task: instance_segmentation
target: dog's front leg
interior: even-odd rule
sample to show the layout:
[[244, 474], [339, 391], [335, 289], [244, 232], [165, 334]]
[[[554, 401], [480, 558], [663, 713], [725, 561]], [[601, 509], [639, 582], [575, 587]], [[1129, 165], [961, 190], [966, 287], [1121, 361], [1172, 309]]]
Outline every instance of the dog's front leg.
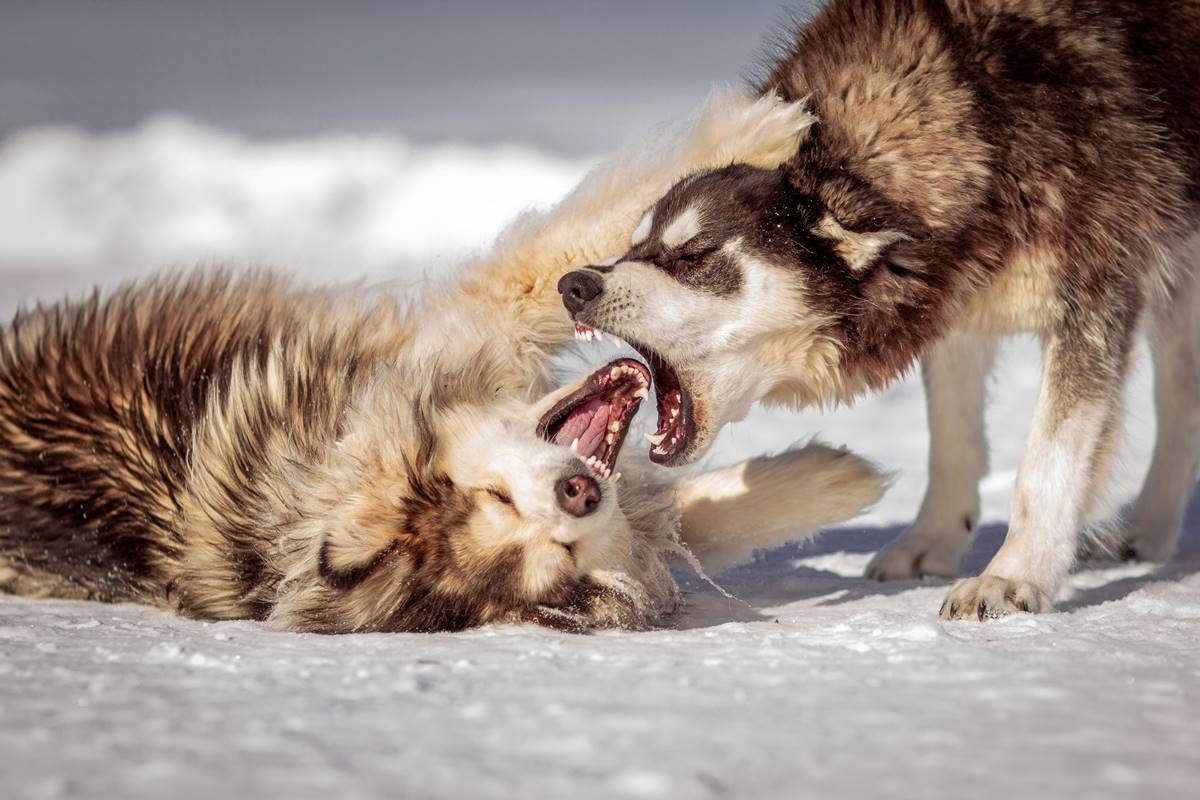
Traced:
[[922, 359], [922, 375], [926, 393], [927, 416], [930, 434], [929, 484], [918, 515], [913, 525], [874, 557], [864, 574], [874, 580], [893, 580], [917, 578], [926, 575], [956, 577], [972, 531], [979, 518], [979, 482], [987, 471], [987, 446], [984, 422], [986, 383], [994, 352], [994, 338], [971, 334], [952, 334], [936, 344]]
[[1047, 339], [1042, 385], [1017, 479], [1009, 530], [1004, 543], [981, 576], [957, 582], [941, 608], [942, 619], [995, 617], [1015, 611], [1042, 612], [1050, 609], [1054, 598], [1074, 562], [1077, 535], [1097, 486], [1106, 476], [1121, 415], [1124, 383], [1133, 333], [1132, 313], [1124, 310], [1119, 320], [1090, 317]]

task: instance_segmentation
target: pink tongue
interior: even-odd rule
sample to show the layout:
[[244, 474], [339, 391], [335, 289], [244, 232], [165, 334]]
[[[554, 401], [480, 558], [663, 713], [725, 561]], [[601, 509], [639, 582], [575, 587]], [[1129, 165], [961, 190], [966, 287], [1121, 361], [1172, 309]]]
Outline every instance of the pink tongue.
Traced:
[[609, 411], [609, 406], [604, 400], [594, 399], [582, 405], [573, 412], [555, 436], [556, 443], [568, 446], [574, 439], [579, 438], [578, 453], [586, 457], [594, 454], [607, 431]]

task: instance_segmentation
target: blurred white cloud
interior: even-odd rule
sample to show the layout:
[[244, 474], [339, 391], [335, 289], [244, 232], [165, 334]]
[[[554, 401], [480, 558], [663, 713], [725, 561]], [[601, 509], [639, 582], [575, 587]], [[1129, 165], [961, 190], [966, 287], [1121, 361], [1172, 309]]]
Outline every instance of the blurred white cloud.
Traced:
[[315, 276], [337, 278], [361, 275], [405, 277], [437, 272], [486, 244], [522, 209], [556, 202], [597, 159], [554, 156], [524, 146], [455, 144], [415, 145], [398, 136], [341, 134], [283, 140], [253, 139], [212, 128], [181, 116], [155, 116], [132, 130], [102, 134], [65, 127], [30, 128], [16, 132], [0, 145], [0, 269], [46, 269], [128, 274], [161, 267], [218, 261], [270, 265]]

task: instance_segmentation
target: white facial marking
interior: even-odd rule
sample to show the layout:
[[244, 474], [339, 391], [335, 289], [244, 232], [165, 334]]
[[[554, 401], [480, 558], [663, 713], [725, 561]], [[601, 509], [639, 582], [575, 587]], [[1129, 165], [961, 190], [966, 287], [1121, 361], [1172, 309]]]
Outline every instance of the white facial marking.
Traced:
[[643, 216], [641, 220], [631, 236], [631, 246], [636, 246], [641, 244], [648, 238], [652, 228], [653, 222], [653, 210], [649, 210]]
[[692, 205], [672, 221], [662, 233], [662, 244], [668, 248], [678, 247], [693, 239], [700, 231], [700, 217], [698, 209]]

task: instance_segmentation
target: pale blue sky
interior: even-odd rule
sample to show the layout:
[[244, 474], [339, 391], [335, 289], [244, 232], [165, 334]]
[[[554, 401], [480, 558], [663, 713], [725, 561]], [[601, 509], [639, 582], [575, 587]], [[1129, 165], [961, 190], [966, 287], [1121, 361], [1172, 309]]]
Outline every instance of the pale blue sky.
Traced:
[[[713, 81], [737, 82], [751, 66], [771, 28], [785, 18], [785, 0], [682, 0], [591, 2], [572, 0], [448, 0], [444, 2], [312, 2], [308, 0], [66, 0], [0, 0], [0, 135], [31, 124], [68, 122], [93, 129], [124, 128], [157, 111], [174, 111], [248, 134], [271, 136], [337, 131], [389, 131], [424, 140], [519, 141], [570, 154], [604, 151], [652, 125], [694, 107]], [[791, 0], [792, 8], [807, 8], [810, 0]]]

